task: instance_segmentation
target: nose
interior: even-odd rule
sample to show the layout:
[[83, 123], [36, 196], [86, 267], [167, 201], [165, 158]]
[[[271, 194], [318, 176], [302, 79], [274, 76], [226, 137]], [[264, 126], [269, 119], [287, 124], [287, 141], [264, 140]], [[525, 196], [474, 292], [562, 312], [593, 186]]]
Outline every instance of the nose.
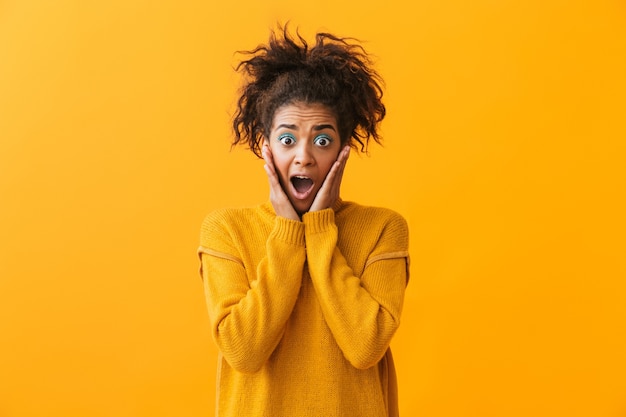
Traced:
[[294, 164], [302, 166], [309, 166], [315, 164], [315, 159], [310, 144], [302, 142], [306, 141], [301, 141], [301, 145], [297, 147], [296, 152], [294, 159]]

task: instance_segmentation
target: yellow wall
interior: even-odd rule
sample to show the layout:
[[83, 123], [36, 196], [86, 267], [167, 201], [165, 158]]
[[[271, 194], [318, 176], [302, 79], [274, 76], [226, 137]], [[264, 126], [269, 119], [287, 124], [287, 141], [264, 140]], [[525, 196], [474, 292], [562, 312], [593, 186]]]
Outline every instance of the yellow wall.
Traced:
[[343, 199], [391, 207], [405, 215], [411, 226], [412, 275], [401, 329], [393, 343], [399, 373], [402, 415], [431, 417], [626, 416], [626, 235], [624, 194], [626, 190], [626, 7], [623, 1], [520, 1], [458, 0], [389, 2], [291, 1], [7, 0], [0, 2], [0, 416], [94, 416], [212, 416], [216, 349], [210, 339], [195, 251], [200, 223], [206, 212], [221, 206], [256, 204], [268, 198], [263, 165], [243, 149], [229, 152], [229, 121], [237, 80], [232, 71], [233, 52], [263, 42], [274, 22], [290, 19], [309, 38], [318, 28], [366, 40], [387, 83], [388, 117], [383, 125], [386, 147], [373, 148], [370, 158], [352, 156], [344, 179]]

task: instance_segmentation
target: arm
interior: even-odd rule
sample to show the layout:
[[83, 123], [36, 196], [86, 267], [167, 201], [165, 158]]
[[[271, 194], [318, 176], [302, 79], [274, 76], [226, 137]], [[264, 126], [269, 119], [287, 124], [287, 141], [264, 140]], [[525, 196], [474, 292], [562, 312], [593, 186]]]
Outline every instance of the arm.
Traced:
[[375, 365], [384, 355], [399, 324], [401, 312], [408, 275], [408, 233], [405, 221], [399, 216], [392, 218], [384, 228], [377, 245], [369, 256], [362, 277], [356, 277], [337, 246], [337, 227], [334, 221], [334, 212], [328, 209], [305, 215], [307, 253], [311, 277], [327, 323], [346, 359], [356, 368], [364, 369]]
[[248, 271], [233, 249], [229, 249], [230, 244], [224, 244], [219, 241], [229, 240], [229, 234], [219, 225], [203, 228], [206, 236], [202, 241], [204, 246], [200, 248], [204, 286], [213, 338], [227, 361], [235, 369], [241, 372], [254, 372], [259, 370], [268, 359], [282, 337], [285, 325], [292, 311], [299, 292], [305, 256], [304, 239], [304, 226], [299, 222], [277, 217], [273, 229], [266, 242], [266, 255], [257, 266], [255, 271]]

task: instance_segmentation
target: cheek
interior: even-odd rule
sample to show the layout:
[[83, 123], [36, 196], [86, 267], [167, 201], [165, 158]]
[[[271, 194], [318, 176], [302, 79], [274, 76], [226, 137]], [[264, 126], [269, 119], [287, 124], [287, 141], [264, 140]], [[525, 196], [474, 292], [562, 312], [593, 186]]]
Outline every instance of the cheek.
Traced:
[[324, 178], [328, 173], [332, 167], [337, 158], [334, 157], [330, 157], [326, 156], [322, 162], [320, 164], [321, 168], [322, 166], [322, 171], [324, 175]]

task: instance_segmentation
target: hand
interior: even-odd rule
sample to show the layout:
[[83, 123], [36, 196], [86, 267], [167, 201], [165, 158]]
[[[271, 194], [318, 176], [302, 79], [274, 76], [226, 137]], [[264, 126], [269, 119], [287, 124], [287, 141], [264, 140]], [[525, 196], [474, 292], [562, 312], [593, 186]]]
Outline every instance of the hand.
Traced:
[[284, 191], [282, 187], [274, 166], [273, 157], [268, 145], [263, 145], [262, 150], [262, 155], [265, 162], [264, 168], [268, 176], [270, 191], [270, 200], [274, 209], [275, 213], [279, 216], [298, 221], [300, 221], [300, 218]]
[[339, 198], [340, 187], [345, 166], [350, 153], [350, 146], [345, 146], [340, 152], [335, 162], [328, 173], [309, 210], [310, 212], [321, 210], [332, 207]]

